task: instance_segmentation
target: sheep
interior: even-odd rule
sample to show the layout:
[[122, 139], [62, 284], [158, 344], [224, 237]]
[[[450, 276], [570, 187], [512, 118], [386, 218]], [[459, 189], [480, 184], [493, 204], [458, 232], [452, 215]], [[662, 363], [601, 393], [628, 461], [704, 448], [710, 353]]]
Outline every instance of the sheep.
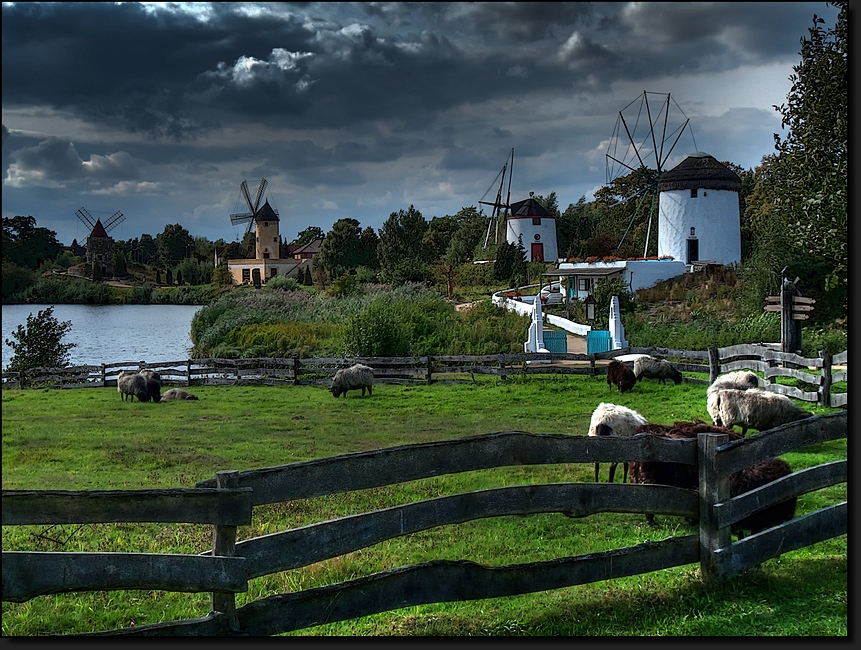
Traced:
[[[670, 485], [696, 491], [700, 485], [695, 466], [676, 463], [651, 461], [630, 463], [631, 483]], [[793, 472], [787, 462], [779, 458], [770, 458], [756, 465], [739, 470], [730, 476], [730, 497], [734, 497], [765, 485]], [[732, 533], [743, 539], [745, 530], [750, 530], [754, 534], [792, 519], [795, 513], [797, 498], [793, 497], [754, 513], [731, 526]], [[676, 422], [671, 425], [646, 424], [640, 427], [637, 433], [648, 433], [658, 436], [679, 439], [697, 438], [698, 433], [725, 433], [733, 440], [740, 440], [743, 436], [725, 427], [709, 425], [697, 419], [690, 422]], [[654, 524], [654, 515], [646, 514], [648, 524]]]
[[117, 389], [120, 394], [124, 402], [127, 394], [132, 402], [136, 396], [140, 402], [147, 402], [150, 398], [147, 388], [147, 383], [145, 378], [136, 371], [126, 370], [120, 372], [117, 379]]
[[807, 411], [797, 406], [791, 399], [784, 395], [757, 388], [745, 390], [733, 389], [721, 389], [713, 393], [715, 413], [712, 417], [715, 425], [732, 429], [736, 425], [741, 427], [743, 437], [750, 428], [761, 431], [813, 416], [813, 412]]
[[[632, 409], [619, 405], [601, 402], [592, 413], [588, 436], [630, 436], [638, 428], [648, 423], [644, 417]], [[610, 463], [609, 482], [613, 482], [617, 463]], [[626, 482], [628, 471], [628, 462], [623, 464], [623, 483]], [[598, 482], [600, 462], [595, 462], [595, 482]]]
[[707, 388], [707, 410], [714, 423], [718, 423], [718, 394], [719, 390], [728, 388], [742, 390], [747, 390], [753, 388], [758, 388], [759, 382], [757, 375], [750, 371], [735, 371], [718, 376], [714, 382]]
[[366, 388], [371, 397], [374, 378], [373, 370], [371, 367], [361, 364], [355, 364], [348, 368], [343, 368], [337, 371], [333, 378], [330, 390], [336, 399], [342, 394], [346, 396], [347, 390], [362, 389], [362, 396], [364, 396]]
[[629, 390], [635, 385], [636, 381], [634, 373], [628, 365], [620, 361], [612, 360], [607, 367], [607, 382], [611, 387], [616, 384], [621, 394]]
[[198, 400], [199, 398], [195, 395], [181, 388], [171, 388], [161, 396], [161, 401], [178, 400]]
[[646, 355], [637, 358], [634, 362], [634, 375], [637, 381], [641, 381], [645, 378], [659, 380], [661, 384], [664, 384], [666, 379], [670, 379], [677, 385], [681, 383], [683, 378], [681, 372], [675, 368], [672, 364], [664, 359], [660, 359]]
[[140, 370], [139, 374], [145, 378], [148, 392], [153, 402], [159, 402], [161, 398], [160, 393], [162, 384], [160, 375], [156, 372], [148, 369]]

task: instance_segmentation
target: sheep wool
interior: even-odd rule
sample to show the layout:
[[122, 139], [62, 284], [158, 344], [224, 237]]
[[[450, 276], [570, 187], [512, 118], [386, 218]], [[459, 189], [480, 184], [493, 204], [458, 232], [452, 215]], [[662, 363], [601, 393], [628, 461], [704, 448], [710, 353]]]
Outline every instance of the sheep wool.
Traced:
[[171, 388], [161, 396], [161, 401], [178, 400], [198, 400], [199, 398], [195, 395], [181, 388]]
[[620, 394], [629, 390], [635, 385], [636, 381], [634, 373], [628, 365], [620, 361], [612, 360], [608, 366], [607, 371], [607, 383], [611, 386], [615, 385], [619, 388]]
[[134, 401], [134, 397], [137, 397], [139, 402], [147, 402], [150, 398], [147, 388], [147, 383], [145, 378], [136, 371], [123, 371], [119, 373], [117, 380], [117, 389], [120, 394], [123, 401], [125, 401], [127, 394], [130, 401]]
[[161, 398], [160, 393], [162, 382], [159, 373], [145, 368], [138, 373], [146, 379], [147, 390], [150, 397], [154, 402], [159, 402]]
[[637, 358], [634, 362], [634, 373], [636, 380], [641, 381], [645, 378], [658, 380], [662, 385], [668, 379], [673, 381], [677, 385], [681, 383], [683, 378], [681, 372], [676, 369], [671, 363], [665, 360], [645, 355]]
[[731, 428], [735, 426], [741, 426], [743, 437], [749, 428], [762, 431], [805, 418], [812, 417], [814, 413], [801, 409], [791, 399], [784, 395], [757, 388], [745, 390], [731, 389], [722, 389], [716, 392], [715, 397], [716, 414], [713, 418], [716, 425]]
[[[588, 436], [631, 436], [639, 427], [648, 424], [647, 420], [639, 413], [627, 407], [608, 403], [600, 403], [592, 413]], [[618, 463], [610, 463], [609, 482], [613, 482], [616, 467]], [[623, 482], [626, 482], [628, 471], [628, 463], [623, 464]], [[599, 470], [600, 463], [595, 462], [595, 482], [598, 482]]]
[[373, 368], [362, 364], [355, 364], [348, 368], [344, 368], [337, 371], [333, 378], [330, 390], [336, 399], [342, 394], [346, 396], [348, 390], [361, 390], [364, 397], [366, 388], [370, 397], [372, 395], [372, 391], [374, 379]]
[[748, 390], [754, 388], [758, 388], [759, 382], [757, 375], [750, 371], [734, 371], [717, 377], [715, 381], [707, 388], [707, 410], [714, 423], [717, 424], [719, 420], [718, 413], [718, 392], [723, 389], [729, 389]]

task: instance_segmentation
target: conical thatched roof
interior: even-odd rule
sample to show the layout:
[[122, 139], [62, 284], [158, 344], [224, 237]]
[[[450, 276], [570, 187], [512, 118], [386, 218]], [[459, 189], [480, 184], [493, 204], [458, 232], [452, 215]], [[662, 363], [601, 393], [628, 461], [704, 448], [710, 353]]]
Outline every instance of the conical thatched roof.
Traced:
[[511, 216], [516, 217], [552, 217], [537, 200], [530, 198], [511, 204]]
[[658, 191], [682, 190], [699, 188], [706, 189], [739, 191], [741, 186], [741, 180], [737, 174], [718, 161], [712, 156], [702, 152], [694, 152], [674, 168], [662, 174], [658, 181]]

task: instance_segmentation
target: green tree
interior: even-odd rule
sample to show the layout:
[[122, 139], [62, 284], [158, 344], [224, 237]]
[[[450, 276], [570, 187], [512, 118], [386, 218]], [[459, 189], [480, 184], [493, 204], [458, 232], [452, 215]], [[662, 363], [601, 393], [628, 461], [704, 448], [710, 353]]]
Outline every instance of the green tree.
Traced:
[[25, 325], [19, 325], [11, 335], [14, 340], [6, 339], [5, 343], [12, 348], [13, 352], [7, 371], [20, 372], [39, 367], [65, 367], [69, 361], [68, 352], [78, 344], [72, 343], [63, 343], [62, 340], [72, 326], [71, 321], [59, 322], [53, 314], [54, 307], [50, 306], [38, 312], [36, 316], [29, 314]]
[[369, 226], [362, 230], [360, 238], [360, 251], [359, 258], [360, 262], [357, 268], [362, 267], [372, 270], [379, 269], [379, 263], [377, 255], [377, 250], [379, 243], [379, 237], [372, 227]]
[[429, 226], [420, 212], [410, 205], [409, 209], [391, 213], [380, 230], [377, 252], [381, 274], [383, 281], [396, 286], [408, 282], [424, 282], [432, 278], [432, 270], [429, 265], [430, 256], [423, 244], [423, 237]]
[[223, 262], [213, 269], [211, 280], [214, 284], [225, 286], [232, 284], [232, 277], [227, 267], [227, 262]]
[[596, 302], [595, 309], [595, 329], [608, 329], [609, 323], [610, 301], [613, 296], [617, 296], [619, 300], [619, 306], [620, 316], [631, 313], [634, 309], [633, 294], [622, 278], [615, 278], [602, 280], [596, 284], [593, 294]]
[[316, 226], [310, 226], [299, 232], [296, 238], [294, 238], [291, 244], [301, 246], [316, 240], [325, 238], [325, 234], [321, 228]]
[[359, 221], [351, 218], [342, 218], [334, 223], [332, 229], [323, 240], [315, 260], [316, 263], [325, 268], [329, 276], [333, 280], [337, 278], [360, 265], [364, 261], [363, 256], [361, 238], [361, 230]]
[[151, 235], [144, 233], [139, 237], [139, 257], [138, 262], [144, 264], [150, 264], [157, 254], [156, 242]]
[[793, 67], [794, 74], [789, 77], [792, 84], [786, 103], [774, 108], [782, 115], [782, 128], [789, 128], [786, 137], [774, 136], [777, 153], [775, 164], [775, 212], [786, 223], [791, 236], [803, 249], [832, 266], [826, 282], [826, 288], [846, 287], [848, 280], [848, 232], [847, 228], [848, 162], [848, 67], [847, 14], [848, 2], [828, 2], [839, 9], [835, 27], [825, 28], [823, 19], [814, 14], [808, 38], [801, 39], [801, 62]]
[[114, 258], [113, 271], [114, 277], [118, 278], [127, 277], [127, 262], [126, 253], [123, 247], [115, 243], [112, 249]]
[[4, 261], [10, 261], [29, 269], [37, 269], [45, 260], [55, 258], [59, 252], [62, 246], [56, 239], [56, 232], [48, 229], [36, 226], [36, 219], [31, 216], [16, 216], [14, 217], [2, 217], [2, 252]]
[[2, 296], [5, 301], [22, 292], [35, 282], [35, 274], [33, 270], [3, 259], [2, 264]]
[[171, 264], [175, 264], [186, 258], [193, 249], [194, 241], [188, 231], [179, 224], [166, 225], [163, 232], [156, 236], [155, 242], [158, 256], [162, 263], [166, 265]]

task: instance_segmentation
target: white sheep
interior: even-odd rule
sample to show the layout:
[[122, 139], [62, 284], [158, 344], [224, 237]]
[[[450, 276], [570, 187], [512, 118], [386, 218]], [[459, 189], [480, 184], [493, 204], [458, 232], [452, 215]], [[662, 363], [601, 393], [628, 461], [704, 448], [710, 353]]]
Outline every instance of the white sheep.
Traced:
[[718, 414], [718, 392], [723, 389], [731, 389], [746, 390], [759, 387], [759, 380], [757, 375], [749, 370], [731, 372], [718, 376], [712, 384], [707, 388], [707, 410], [714, 423], [717, 422]]
[[342, 394], [346, 396], [348, 390], [356, 390], [361, 389], [363, 397], [366, 389], [371, 396], [374, 379], [373, 368], [362, 364], [355, 364], [348, 368], [344, 368], [337, 371], [333, 378], [330, 390], [336, 399]]
[[[636, 411], [624, 406], [601, 402], [592, 413], [588, 436], [630, 436], [634, 434], [635, 430], [648, 423], [646, 419]], [[610, 463], [609, 482], [613, 482], [616, 467], [618, 463]], [[623, 466], [623, 482], [626, 482], [628, 471], [628, 465], [626, 461]], [[600, 462], [595, 462], [595, 482], [598, 482]]]
[[161, 396], [161, 401], [178, 400], [198, 400], [198, 397], [184, 389], [178, 388], [171, 388]]
[[791, 399], [784, 395], [757, 388], [745, 390], [733, 389], [721, 389], [716, 392], [716, 402], [717, 412], [713, 419], [715, 425], [730, 428], [737, 425], [741, 428], [744, 436], [749, 428], [762, 431], [801, 419], [812, 417], [814, 413], [801, 409]]
[[117, 380], [117, 389], [120, 394], [124, 402], [127, 394], [132, 402], [136, 396], [140, 402], [144, 402], [149, 401], [150, 397], [147, 388], [147, 379], [136, 371], [130, 370], [120, 371]]
[[637, 380], [640, 381], [645, 378], [659, 380], [663, 385], [667, 379], [671, 380], [677, 385], [682, 382], [682, 374], [668, 361], [645, 355], [635, 359], [633, 371]]

